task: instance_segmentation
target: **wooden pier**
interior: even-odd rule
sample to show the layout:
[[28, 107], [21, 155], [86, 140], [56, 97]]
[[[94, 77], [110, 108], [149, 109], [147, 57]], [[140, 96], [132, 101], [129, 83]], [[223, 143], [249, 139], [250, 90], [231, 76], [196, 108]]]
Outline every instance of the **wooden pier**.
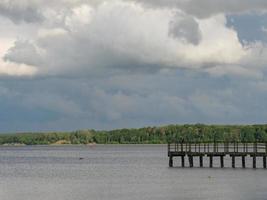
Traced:
[[224, 168], [225, 165], [224, 160], [225, 156], [230, 156], [232, 163], [232, 168], [236, 168], [236, 158], [242, 158], [242, 167], [246, 169], [246, 157], [252, 157], [252, 167], [257, 169], [257, 157], [262, 157], [263, 169], [267, 167], [266, 163], [267, 151], [267, 143], [240, 143], [236, 142], [230, 143], [219, 143], [216, 142], [212, 143], [168, 143], [168, 147], [169, 167], [173, 167], [173, 157], [181, 157], [181, 167], [185, 167], [185, 158], [188, 157], [189, 167], [194, 167], [194, 159], [195, 157], [199, 158], [199, 167], [203, 167], [203, 158], [207, 157], [209, 160], [209, 167], [212, 168], [213, 164], [214, 157], [220, 158], [220, 168]]

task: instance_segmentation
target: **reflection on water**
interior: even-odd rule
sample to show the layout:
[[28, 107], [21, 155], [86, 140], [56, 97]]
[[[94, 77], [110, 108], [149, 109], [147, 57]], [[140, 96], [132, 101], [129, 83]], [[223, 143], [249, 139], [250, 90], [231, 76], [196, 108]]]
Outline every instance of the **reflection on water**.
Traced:
[[[111, 145], [105, 146], [101, 145], [92, 147], [87, 146], [35, 147], [0, 147], [0, 200], [83, 200], [87, 199], [98, 200], [128, 200], [151, 200], [173, 199], [208, 200], [224, 199], [235, 200], [246, 200], [267, 199], [267, 171], [262, 169], [230, 169], [231, 162], [226, 160], [225, 165], [229, 167], [225, 169], [216, 168], [212, 169], [206, 168], [202, 169], [198, 168], [168, 168], [168, 162], [166, 146], [162, 145]], [[214, 161], [214, 166], [219, 166], [219, 159]], [[175, 165], [179, 167], [179, 160], [175, 160]], [[247, 160], [247, 165], [251, 165], [251, 160]]]

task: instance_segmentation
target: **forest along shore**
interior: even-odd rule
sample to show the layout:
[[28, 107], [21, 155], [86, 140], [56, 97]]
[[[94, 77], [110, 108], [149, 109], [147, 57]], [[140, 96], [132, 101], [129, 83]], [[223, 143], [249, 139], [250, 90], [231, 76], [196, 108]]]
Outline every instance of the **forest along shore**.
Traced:
[[120, 129], [108, 131], [98, 131], [89, 129], [87, 130], [80, 130], [69, 132], [32, 132], [0, 134], [0, 145], [12, 145], [16, 146], [27, 145], [42, 145], [85, 144], [163, 144], [174, 141], [195, 142], [211, 142], [215, 141], [244, 142], [267, 141], [267, 124], [259, 125], [211, 125], [197, 124], [191, 125], [185, 124], [187, 125], [172, 125], [156, 127], [147, 127], [136, 129]]

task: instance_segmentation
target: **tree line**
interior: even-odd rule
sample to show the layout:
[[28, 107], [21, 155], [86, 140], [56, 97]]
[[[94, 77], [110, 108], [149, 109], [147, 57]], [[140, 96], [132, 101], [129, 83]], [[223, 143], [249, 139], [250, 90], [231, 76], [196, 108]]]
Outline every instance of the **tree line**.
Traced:
[[267, 125], [221, 125], [188, 124], [184, 125], [172, 125], [157, 127], [147, 127], [136, 129], [120, 129], [108, 131], [98, 131], [89, 129], [87, 130], [80, 130], [69, 132], [58, 132], [34, 133], [0, 134], [0, 145], [9, 144], [41, 145], [60, 144], [89, 144], [93, 143], [102, 144], [162, 144], [170, 142], [211, 142], [215, 141], [220, 142], [254, 142], [256, 141], [267, 142]]

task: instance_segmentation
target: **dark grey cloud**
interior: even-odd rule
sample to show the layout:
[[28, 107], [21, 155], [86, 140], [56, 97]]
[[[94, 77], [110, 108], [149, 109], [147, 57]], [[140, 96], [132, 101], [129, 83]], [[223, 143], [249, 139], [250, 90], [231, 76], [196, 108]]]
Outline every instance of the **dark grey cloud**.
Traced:
[[6, 115], [1, 115], [1, 131], [28, 130], [70, 130], [82, 128], [87, 128], [108, 129], [126, 127], [139, 127], [149, 125], [155, 125], [175, 123], [263, 123], [266, 119], [265, 109], [267, 100], [266, 91], [267, 80], [257, 81], [244, 79], [232, 78], [226, 76], [222, 77], [211, 77], [204, 73], [197, 73], [193, 71], [178, 70], [176, 72], [153, 75], [130, 75], [118, 76], [114, 75], [107, 78], [93, 78], [89, 79], [83, 78], [57, 78], [31, 79], [9, 80], [1, 81], [0, 96], [0, 111]]
[[267, 2], [264, 0], [234, 0], [230, 1], [218, 0], [190, 0], [185, 2], [182, 6], [185, 11], [196, 16], [205, 18], [206, 17], [220, 13], [228, 13], [226, 14], [235, 13], [241, 13], [257, 11], [266, 11], [267, 9]]
[[0, 2], [0, 15], [6, 16], [14, 22], [17, 23], [23, 22], [32, 23], [39, 22], [43, 20], [43, 16], [41, 11], [39, 9], [38, 5], [37, 5], [33, 2], [27, 1], [21, 0], [23, 1], [11, 0], [6, 0], [8, 1], [4, 1]]
[[19, 63], [22, 63], [30, 65], [38, 65], [42, 62], [41, 58], [42, 59], [37, 50], [35, 46], [28, 41], [26, 40], [17, 40], [14, 44], [14, 46], [9, 49], [9, 53], [8, 53], [4, 56], [4, 60], [9, 60], [13, 61], [13, 60]]
[[211, 16], [214, 15], [222, 13], [232, 14], [236, 13], [243, 13], [257, 11], [261, 11], [266, 12], [267, 8], [267, 2], [264, 0], [234, 0], [230, 1], [220, 0], [128, 0], [130, 1], [134, 1], [152, 7], [162, 8], [163, 7], [180, 9], [187, 13], [195, 16], [201, 18], [206, 18]]
[[[194, 16], [201, 18], [206, 18], [221, 13], [234, 14], [247, 12], [260, 11], [266, 12], [267, 8], [267, 4], [265, 0], [234, 0], [230, 1], [218, 0], [120, 0], [126, 2], [134, 2], [142, 4], [151, 8], [166, 8], [177, 9], [187, 13]], [[52, 14], [55, 10], [59, 14], [64, 17], [64, 12], [68, 12], [74, 7], [86, 4], [92, 6], [97, 6], [104, 2], [104, 0], [78, 0], [74, 1], [68, 0], [51, 1], [37, 0], [6, 0], [1, 2], [0, 3], [0, 15], [7, 17], [16, 23], [24, 22], [31, 23], [41, 23], [46, 18], [48, 13]], [[59, 15], [54, 16], [59, 18]]]
[[177, 19], [175, 18], [170, 22], [170, 26], [169, 33], [172, 37], [180, 39], [180, 38], [184, 38], [187, 42], [192, 43], [196, 45], [201, 41], [201, 33], [199, 29], [199, 25], [198, 24], [193, 17], [187, 17], [180, 19], [180, 16], [178, 16]]

